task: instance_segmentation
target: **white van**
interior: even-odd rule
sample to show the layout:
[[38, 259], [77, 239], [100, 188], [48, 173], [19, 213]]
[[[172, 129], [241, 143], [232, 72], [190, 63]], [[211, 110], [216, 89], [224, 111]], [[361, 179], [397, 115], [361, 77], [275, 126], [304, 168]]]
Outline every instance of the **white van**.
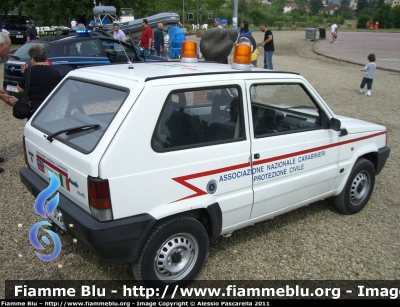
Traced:
[[345, 214], [354, 214], [363, 209], [372, 194], [376, 175], [380, 173], [390, 153], [386, 127], [364, 121], [335, 115], [310, 84], [299, 74], [253, 68], [246, 64], [232, 65], [198, 62], [158, 62], [92, 67], [71, 71], [51, 94], [27, 124], [24, 131], [24, 143], [27, 167], [20, 170], [21, 180], [35, 197], [49, 185], [49, 171], [57, 175], [61, 183], [59, 204], [55, 213], [49, 217], [52, 222], [105, 261], [132, 262], [134, 277], [147, 285], [153, 280], [159, 285], [183, 285], [196, 278], [206, 260], [209, 242], [221, 235], [229, 235], [236, 230], [329, 197], [334, 197], [337, 210]]

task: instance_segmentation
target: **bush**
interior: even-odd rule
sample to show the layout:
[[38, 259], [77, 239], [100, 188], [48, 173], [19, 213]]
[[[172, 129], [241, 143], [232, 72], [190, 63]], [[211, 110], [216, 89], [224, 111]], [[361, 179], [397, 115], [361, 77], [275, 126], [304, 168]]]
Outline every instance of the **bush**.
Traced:
[[360, 29], [365, 29], [366, 27], [366, 23], [370, 21], [370, 16], [366, 15], [360, 15], [357, 21], [357, 28]]
[[305, 28], [306, 23], [304, 22], [297, 22], [296, 25], [298, 28]]

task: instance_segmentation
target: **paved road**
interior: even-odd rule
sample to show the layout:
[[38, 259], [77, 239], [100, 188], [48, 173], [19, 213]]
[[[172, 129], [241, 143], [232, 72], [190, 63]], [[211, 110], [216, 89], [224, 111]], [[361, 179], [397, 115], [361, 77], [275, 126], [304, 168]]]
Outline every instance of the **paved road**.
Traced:
[[326, 33], [326, 39], [320, 39], [317, 43], [314, 49], [316, 53], [336, 59], [358, 64], [365, 64], [368, 62], [367, 57], [369, 53], [375, 53], [377, 59], [376, 61], [377, 67], [386, 70], [400, 72], [400, 33], [359, 32], [338, 32], [338, 41], [334, 44], [330, 43], [330, 33]]

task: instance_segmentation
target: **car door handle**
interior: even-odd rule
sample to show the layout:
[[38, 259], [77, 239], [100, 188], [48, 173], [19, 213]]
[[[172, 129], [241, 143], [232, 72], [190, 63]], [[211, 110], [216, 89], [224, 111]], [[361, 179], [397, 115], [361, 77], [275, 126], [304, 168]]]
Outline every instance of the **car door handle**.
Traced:
[[260, 158], [260, 154], [259, 153], [255, 153], [257, 154], [254, 154], [254, 159], [259, 159]]

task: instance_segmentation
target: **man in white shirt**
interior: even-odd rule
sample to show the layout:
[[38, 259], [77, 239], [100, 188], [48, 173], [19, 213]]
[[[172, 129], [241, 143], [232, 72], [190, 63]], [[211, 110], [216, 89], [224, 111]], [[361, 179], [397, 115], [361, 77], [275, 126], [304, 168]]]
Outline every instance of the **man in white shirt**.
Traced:
[[76, 27], [77, 23], [74, 18], [72, 19], [70, 25], [71, 23], [71, 30], [76, 30]]
[[334, 37], [337, 30], [337, 26], [334, 20], [331, 25], [331, 36], [332, 38], [331, 43], [334, 43]]
[[[114, 30], [113, 34], [113, 38], [114, 38], [120, 41], [126, 42], [126, 38], [125, 34], [120, 28], [118, 23], [113, 23], [113, 30]], [[122, 46], [119, 44], [115, 44], [114, 46], [114, 50], [118, 52], [121, 51], [122, 51]]]

